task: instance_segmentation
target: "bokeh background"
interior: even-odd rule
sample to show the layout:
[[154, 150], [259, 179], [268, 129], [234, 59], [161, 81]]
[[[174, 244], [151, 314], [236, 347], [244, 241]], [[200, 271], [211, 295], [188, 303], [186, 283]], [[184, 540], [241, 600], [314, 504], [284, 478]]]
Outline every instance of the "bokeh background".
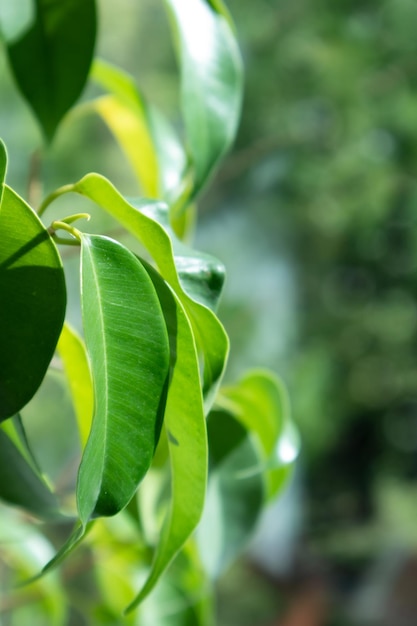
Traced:
[[[235, 20], [246, 70], [246, 83], [242, 119], [235, 145], [200, 202], [195, 245], [221, 258], [229, 272], [220, 314], [231, 337], [232, 347], [228, 377], [232, 381], [250, 366], [268, 366], [278, 373], [289, 387], [293, 416], [301, 434], [302, 448], [293, 478], [282, 499], [267, 512], [247, 553], [219, 582], [218, 626], [372, 626], [411, 626], [417, 624], [417, 176], [417, 3], [412, 0], [228, 0], [228, 5]], [[150, 0], [100, 0], [100, 35], [97, 54], [131, 72], [147, 96], [178, 124], [178, 78], [168, 25], [160, 4]], [[109, 177], [124, 193], [137, 195], [136, 183], [124, 157], [99, 119], [74, 115], [63, 125], [52, 148], [41, 158], [41, 177], [45, 192], [95, 170]], [[25, 196], [41, 139], [39, 129], [12, 85], [4, 53], [0, 51], [0, 134], [8, 146], [10, 161], [8, 182]], [[70, 252], [67, 256], [68, 285], [76, 285], [75, 264]], [[77, 325], [77, 301], [70, 295], [70, 314]], [[65, 450], [58, 450], [49, 464], [61, 462]], [[104, 221], [97, 227], [106, 232], [112, 225]], [[89, 85], [83, 97], [89, 99], [95, 92]]]

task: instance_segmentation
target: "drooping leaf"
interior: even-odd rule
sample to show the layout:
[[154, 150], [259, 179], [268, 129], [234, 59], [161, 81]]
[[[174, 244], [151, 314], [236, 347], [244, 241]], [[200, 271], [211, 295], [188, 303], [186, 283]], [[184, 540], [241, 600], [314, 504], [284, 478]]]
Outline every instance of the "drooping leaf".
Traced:
[[295, 429], [290, 420], [289, 403], [286, 390], [280, 380], [270, 372], [260, 370], [248, 373], [245, 377], [234, 386], [223, 387], [219, 399], [219, 404], [231, 413], [258, 440], [263, 460], [257, 471], [265, 471], [267, 482], [267, 494], [270, 499], [278, 492], [285, 482], [291, 467], [298, 454], [299, 443]]
[[149, 271], [162, 304], [170, 339], [172, 360], [171, 365], [172, 370], [164, 423], [168, 435], [171, 475], [171, 495], [168, 513], [165, 520], [150, 572], [144, 585], [134, 601], [128, 606], [129, 611], [140, 603], [154, 587], [163, 573], [197, 526], [203, 510], [207, 475], [207, 437], [200, 384], [197, 353], [192, 332], [188, 318], [179, 300], [154, 271]]
[[219, 4], [205, 0], [165, 0], [172, 16], [178, 34], [179, 54], [181, 73], [182, 106], [190, 152], [195, 171], [194, 195], [201, 189], [234, 139], [240, 112], [242, 92], [242, 65], [235, 37], [230, 24]]
[[84, 234], [82, 238], [81, 295], [85, 340], [90, 359], [94, 384], [95, 410], [91, 431], [80, 465], [77, 486], [77, 503], [81, 521], [85, 526], [92, 516], [107, 516], [115, 514], [127, 505], [150, 465], [158, 439], [165, 404], [169, 359], [168, 336], [161, 308], [151, 280], [139, 260], [121, 244], [102, 236]]
[[43, 519], [53, 519], [59, 517], [59, 507], [56, 498], [42, 478], [24, 456], [2, 427], [0, 427], [0, 498], [6, 502], [18, 506]]
[[89, 174], [72, 186], [72, 190], [91, 199], [103, 208], [139, 240], [155, 261], [161, 274], [177, 294], [190, 320], [198, 349], [204, 360], [204, 387], [206, 410], [210, 407], [222, 377], [228, 353], [228, 339], [223, 327], [211, 309], [216, 307], [224, 280], [224, 268], [217, 260], [190, 249], [178, 240], [169, 225], [168, 208], [164, 203], [132, 203], [123, 198], [108, 180], [97, 174]]
[[185, 168], [185, 157], [183, 149], [169, 123], [160, 112], [147, 104], [131, 76], [111, 65], [100, 60], [95, 60], [92, 70], [92, 78], [111, 95], [91, 101], [88, 106], [96, 110], [106, 123], [125, 153], [140, 184], [143, 192], [147, 197], [168, 199], [173, 197], [180, 186], [182, 173]]
[[64, 324], [57, 346], [58, 351], [63, 363], [64, 370], [68, 381], [77, 420], [81, 446], [84, 450], [90, 431], [94, 407], [94, 399], [92, 381], [85, 344], [79, 335], [68, 324]]
[[64, 275], [61, 261], [54, 243], [35, 213], [13, 190], [5, 186], [0, 213], [0, 234], [2, 243], [0, 249], [0, 421], [18, 412], [32, 397], [40, 385], [54, 352], [65, 316], [66, 298]]
[[198, 545], [203, 563], [210, 577], [217, 578], [244, 548], [253, 532], [263, 506], [264, 496], [264, 482], [261, 472], [245, 474], [247, 470], [259, 464], [258, 455], [252, 440], [243, 426], [237, 422], [225, 411], [211, 411], [208, 421], [208, 432], [210, 456], [210, 470], [206, 501], [203, 516], [197, 532]]
[[21, 92], [32, 108], [48, 141], [52, 140], [58, 125], [64, 115], [80, 96], [86, 82], [92, 58], [96, 32], [96, 17], [95, 0], [37, 0], [35, 4], [36, 9], [35, 18], [28, 30], [24, 31], [19, 38], [9, 42], [7, 46], [8, 57], [14, 75]]

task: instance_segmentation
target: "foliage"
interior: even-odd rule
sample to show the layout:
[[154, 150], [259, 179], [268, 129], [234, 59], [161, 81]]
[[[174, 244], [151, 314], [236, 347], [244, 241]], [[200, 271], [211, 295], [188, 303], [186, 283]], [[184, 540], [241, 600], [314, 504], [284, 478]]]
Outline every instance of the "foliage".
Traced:
[[[285, 393], [279, 381], [267, 371], [251, 371], [238, 384], [221, 387], [229, 349], [227, 336], [216, 312], [224, 280], [224, 266], [216, 259], [193, 249], [188, 242], [195, 216], [195, 203], [235, 137], [240, 111], [243, 71], [231, 19], [220, 1], [166, 0], [177, 51], [181, 80], [181, 111], [185, 140], [181, 142], [169, 121], [147, 101], [130, 75], [96, 58], [91, 66], [96, 34], [96, 9], [93, 1], [52, 3], [40, 0], [26, 13], [12, 7], [0, 16], [5, 48], [17, 86], [32, 109], [48, 142], [53, 140], [67, 111], [100, 115], [124, 151], [146, 199], [126, 198], [103, 174], [91, 173], [48, 194], [35, 210], [6, 183], [7, 152], [0, 141], [0, 229], [3, 244], [0, 253], [1, 324], [0, 367], [0, 498], [41, 520], [55, 521], [55, 526], [22, 526], [22, 550], [17, 556], [5, 533], [2, 552], [11, 569], [10, 582], [26, 580], [27, 585], [9, 592], [23, 607], [32, 587], [40, 602], [39, 611], [50, 624], [64, 624], [70, 600], [55, 569], [82, 543], [90, 545], [98, 582], [89, 581], [98, 600], [81, 609], [91, 624], [128, 606], [127, 623], [212, 623], [211, 583], [244, 547], [266, 502], [280, 492], [296, 452]], [[56, 478], [37, 463], [38, 451], [25, 431], [25, 416], [53, 375], [65, 385], [73, 408], [78, 436], [71, 453], [78, 465], [63, 489]], [[65, 322], [67, 287], [59, 245], [80, 248], [80, 295], [83, 337]], [[77, 225], [93, 202], [131, 236], [129, 246], [105, 235], [81, 231]], [[83, 211], [45, 221], [46, 210], [70, 193], [78, 196]], [[105, 93], [74, 108], [88, 77]], [[46, 546], [40, 559], [31, 560], [30, 541]], [[16, 524], [17, 512], [5, 507], [2, 524]], [[48, 542], [60, 537], [61, 546], [53, 556]], [[48, 597], [59, 590], [61, 611]], [[53, 405], [54, 419], [59, 421], [63, 408]], [[82, 547], [70, 559], [83, 558]], [[121, 569], [121, 580], [110, 573]], [[142, 603], [159, 581], [155, 593]], [[68, 472], [64, 464], [56, 472]]]

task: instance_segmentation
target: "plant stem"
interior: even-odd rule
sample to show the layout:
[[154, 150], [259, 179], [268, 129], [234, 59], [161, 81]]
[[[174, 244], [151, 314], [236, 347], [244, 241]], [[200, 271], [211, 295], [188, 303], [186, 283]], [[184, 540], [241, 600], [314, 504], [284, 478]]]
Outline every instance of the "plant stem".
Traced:
[[39, 206], [37, 210], [38, 216], [41, 216], [52, 202], [59, 197], [67, 193], [72, 192], [74, 187], [72, 183], [61, 187], [57, 189], [48, 195], [42, 202]]

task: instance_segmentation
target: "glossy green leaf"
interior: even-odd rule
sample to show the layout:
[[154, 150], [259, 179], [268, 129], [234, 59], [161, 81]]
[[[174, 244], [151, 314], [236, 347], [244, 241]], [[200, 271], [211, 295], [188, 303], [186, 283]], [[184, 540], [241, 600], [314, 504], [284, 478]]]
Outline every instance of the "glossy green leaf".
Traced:
[[247, 374], [237, 385], [222, 388], [218, 403], [227, 410], [251, 433], [255, 436], [260, 446], [263, 462], [258, 468], [254, 467], [254, 472], [265, 471], [267, 482], [267, 493], [269, 498], [273, 497], [283, 485], [288, 475], [290, 468], [298, 454], [299, 441], [295, 430], [290, 421], [289, 403], [286, 391], [280, 380], [269, 371], [254, 371]]
[[18, 412], [32, 397], [40, 385], [55, 350], [65, 315], [66, 295], [63, 268], [55, 245], [37, 216], [27, 204], [9, 188], [5, 185], [0, 214], [0, 232], [2, 243], [0, 250], [0, 292], [1, 296], [0, 319], [0, 421]]
[[41, 477], [5, 431], [4, 427], [0, 427], [0, 498], [6, 502], [21, 507], [39, 517], [45, 519], [53, 519], [59, 517], [59, 508], [58, 503], [54, 495]]
[[206, 0], [165, 0], [172, 16], [178, 36], [179, 52], [181, 71], [182, 105], [190, 152], [195, 171], [194, 194], [201, 189], [226, 151], [230, 146], [235, 136], [240, 113], [242, 93], [242, 65], [235, 37], [231, 28], [230, 22], [219, 8], [219, 3], [211, 3]]
[[261, 473], [245, 472], [259, 464], [258, 456], [253, 442], [244, 427], [225, 411], [211, 411], [208, 421], [208, 433], [210, 456], [210, 470], [207, 494], [203, 516], [197, 532], [198, 545], [203, 563], [210, 577], [217, 578], [244, 548], [253, 532], [264, 502], [264, 481]]
[[169, 359], [169, 349], [167, 331], [158, 298], [148, 274], [138, 259], [122, 245], [106, 237], [83, 234], [82, 239], [81, 296], [84, 332], [92, 370], [95, 399], [95, 411], [91, 431], [80, 465], [77, 486], [77, 503], [81, 522], [85, 525], [91, 517], [114, 515], [128, 504], [150, 465], [159, 436], [165, 404]]
[[73, 402], [78, 425], [81, 447], [84, 448], [90, 432], [94, 408], [94, 398], [92, 381], [86, 348], [84, 343], [80, 336], [68, 324], [64, 324], [57, 347], [60, 356], [63, 363], [64, 370], [67, 378]]
[[183, 149], [169, 123], [155, 108], [148, 105], [134, 82], [133, 78], [119, 69], [100, 60], [95, 60], [92, 71], [92, 78], [111, 95], [105, 96], [92, 101], [86, 106], [94, 108], [109, 127], [128, 159], [145, 195], [151, 198], [173, 198], [180, 186], [182, 173], [185, 168], [185, 157]]
[[62, 118], [79, 97], [84, 87], [88, 75], [93, 53], [96, 31], [96, 13], [94, 0], [35, 0], [36, 11], [35, 18], [29, 29], [23, 32], [20, 37], [8, 43], [7, 47], [9, 62], [18, 85], [23, 95], [30, 105], [41, 125], [46, 138], [50, 141], [53, 137], [57, 127]]
[[150, 272], [160, 299], [165, 316], [170, 339], [172, 360], [171, 365], [172, 370], [164, 423], [168, 435], [171, 475], [171, 495], [168, 513], [166, 517], [151, 569], [147, 579], [138, 595], [128, 608], [129, 611], [139, 604], [155, 586], [162, 574], [197, 526], [201, 516], [204, 504], [207, 474], [207, 438], [199, 376], [198, 361], [193, 335], [188, 318], [179, 300], [154, 271]]
[[110, 214], [142, 243], [155, 261], [161, 274], [177, 294], [183, 305], [190, 320], [198, 349], [204, 359], [204, 390], [207, 410], [211, 405], [223, 374], [228, 353], [228, 339], [223, 327], [211, 309], [216, 307], [224, 280], [224, 268], [217, 260], [190, 249], [178, 240], [169, 225], [168, 207], [163, 203], [132, 203], [123, 198], [107, 179], [97, 174], [89, 174], [72, 186], [71, 190], [90, 198]]

